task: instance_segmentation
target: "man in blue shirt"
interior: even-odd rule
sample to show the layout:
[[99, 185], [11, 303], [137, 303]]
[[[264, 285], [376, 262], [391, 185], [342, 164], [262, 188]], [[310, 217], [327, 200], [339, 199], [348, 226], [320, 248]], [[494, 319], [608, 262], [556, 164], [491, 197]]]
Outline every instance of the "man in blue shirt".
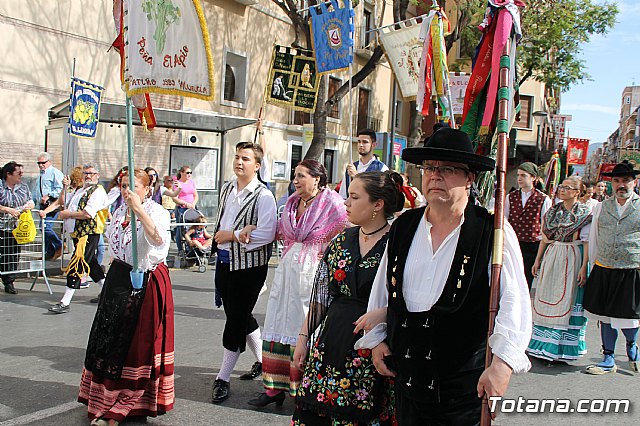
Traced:
[[[37, 208], [44, 209], [58, 198], [63, 188], [62, 181], [64, 176], [62, 172], [54, 167], [51, 162], [51, 157], [49, 153], [45, 152], [41, 152], [37, 157], [37, 162], [40, 173], [38, 177], [33, 185], [32, 192], [33, 199]], [[61, 256], [63, 246], [62, 241], [52, 228], [52, 221], [57, 218], [57, 211], [48, 214], [45, 220], [45, 237], [44, 242], [45, 246], [46, 258], [50, 260], [55, 260]]]

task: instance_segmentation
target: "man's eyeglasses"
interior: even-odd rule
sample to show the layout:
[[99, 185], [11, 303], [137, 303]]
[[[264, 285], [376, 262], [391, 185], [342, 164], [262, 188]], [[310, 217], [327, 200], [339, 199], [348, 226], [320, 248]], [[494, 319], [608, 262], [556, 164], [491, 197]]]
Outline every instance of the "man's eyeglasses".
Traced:
[[96, 175], [99, 173], [95, 172], [83, 172], [83, 175], [88, 176]]
[[443, 166], [423, 165], [416, 166], [421, 170], [421, 174], [432, 175], [437, 171], [441, 176], [446, 177], [450, 177], [454, 175], [458, 169], [465, 172], [469, 172], [470, 170], [466, 168], [453, 166]]
[[574, 188], [570, 186], [562, 185], [557, 186], [558, 190], [568, 190], [566, 191], [573, 190], [577, 190], [577, 188]]
[[49, 162], [49, 160], [45, 161], [37, 161], [38, 166], [39, 165], [43, 165]]

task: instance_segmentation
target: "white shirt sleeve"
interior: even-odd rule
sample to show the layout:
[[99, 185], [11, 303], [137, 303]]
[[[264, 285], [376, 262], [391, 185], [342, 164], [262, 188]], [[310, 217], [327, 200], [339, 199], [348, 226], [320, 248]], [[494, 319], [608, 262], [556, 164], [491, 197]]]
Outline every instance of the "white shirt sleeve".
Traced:
[[504, 204], [503, 202], [504, 210], [504, 217], [507, 221], [508, 220], [510, 209], [510, 205], [509, 196], [510, 195], [506, 194]]
[[532, 366], [525, 352], [530, 340], [532, 332], [532, 319], [530, 297], [528, 287], [525, 276], [523, 262], [516, 234], [511, 226], [505, 221], [504, 230], [504, 252], [501, 276], [499, 310], [495, 321], [494, 332], [490, 338], [488, 343], [494, 355], [499, 357], [509, 365], [515, 374], [527, 372]]
[[89, 215], [90, 213], [91, 218], [95, 218], [97, 212], [104, 209], [109, 205], [107, 193], [105, 191], [103, 187], [98, 187], [90, 196], [84, 209]]
[[[240, 242], [241, 247], [248, 251], [253, 250], [270, 243], [274, 241], [277, 228], [277, 212], [275, 200], [272, 193], [267, 190], [263, 190], [257, 202], [257, 208], [259, 213], [258, 217], [257, 228], [251, 232], [250, 239], [250, 243], [247, 244]], [[241, 230], [234, 231], [237, 239]]]
[[588, 252], [589, 250], [588, 256], [590, 265], [589, 267], [591, 271], [595, 263], [597, 251], [598, 241], [598, 225], [599, 217], [602, 207], [602, 203], [598, 203], [592, 210], [592, 221], [590, 225], [590, 230], [588, 238], [589, 243]]
[[[387, 249], [386, 249], [380, 261], [369, 298], [367, 312], [370, 312], [379, 308], [388, 307], [388, 293], [386, 276], [388, 259]], [[385, 340], [387, 335], [386, 330], [387, 322], [376, 325], [371, 331], [365, 333], [363, 337], [356, 342], [354, 348], [361, 349], [365, 348], [372, 349]]]
[[540, 217], [543, 218], [546, 213], [552, 205], [551, 203], [551, 199], [547, 196], [546, 195], [543, 203], [541, 207]]

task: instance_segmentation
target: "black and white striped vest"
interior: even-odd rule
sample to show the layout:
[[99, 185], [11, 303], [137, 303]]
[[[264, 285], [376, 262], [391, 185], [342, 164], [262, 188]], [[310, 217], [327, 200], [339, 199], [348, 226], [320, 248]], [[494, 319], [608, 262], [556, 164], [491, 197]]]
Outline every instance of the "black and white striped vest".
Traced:
[[[264, 245], [252, 250], [248, 251], [237, 242], [232, 240], [230, 254], [230, 271], [246, 269], [266, 265], [269, 260], [269, 252], [270, 244]], [[259, 183], [255, 190], [243, 200], [242, 206], [234, 220], [233, 225], [233, 230], [240, 230], [249, 225], [257, 225], [260, 212], [257, 209], [257, 202], [263, 190], [268, 190], [264, 184]], [[218, 231], [220, 224], [228, 198], [233, 188], [232, 182], [227, 182], [222, 188], [220, 195], [218, 213], [215, 230]]]

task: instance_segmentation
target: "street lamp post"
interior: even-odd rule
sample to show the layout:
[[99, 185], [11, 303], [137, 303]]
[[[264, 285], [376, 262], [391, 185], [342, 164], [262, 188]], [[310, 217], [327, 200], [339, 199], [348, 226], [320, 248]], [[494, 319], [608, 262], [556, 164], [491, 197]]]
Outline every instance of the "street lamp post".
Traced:
[[537, 126], [536, 144], [535, 151], [535, 159], [534, 161], [536, 165], [539, 165], [540, 141], [541, 143], [541, 127], [544, 122], [548, 116], [548, 113], [545, 111], [536, 111], [532, 113], [532, 114]]

